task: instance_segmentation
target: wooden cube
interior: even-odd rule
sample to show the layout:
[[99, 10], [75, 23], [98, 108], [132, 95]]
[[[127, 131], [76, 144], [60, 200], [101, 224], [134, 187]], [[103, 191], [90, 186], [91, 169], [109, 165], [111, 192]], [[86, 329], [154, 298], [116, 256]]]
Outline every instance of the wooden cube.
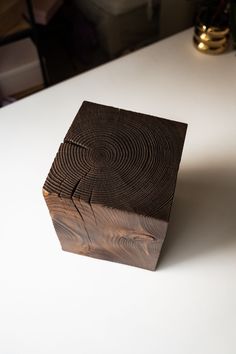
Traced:
[[187, 126], [186, 124], [84, 101], [61, 145], [53, 163], [43, 188], [43, 193], [52, 218], [53, 223], [63, 250], [80, 254], [148, 269], [155, 270], [162, 245], [166, 234], [176, 182]]

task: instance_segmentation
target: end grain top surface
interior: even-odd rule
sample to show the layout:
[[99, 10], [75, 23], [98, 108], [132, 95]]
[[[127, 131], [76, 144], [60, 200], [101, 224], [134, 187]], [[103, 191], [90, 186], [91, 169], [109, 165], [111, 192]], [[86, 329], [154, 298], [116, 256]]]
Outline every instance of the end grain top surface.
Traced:
[[153, 217], [168, 221], [175, 188], [176, 180], [187, 126], [186, 124], [152, 116], [128, 111], [85, 101], [82, 105], [62, 143], [56, 156], [44, 186], [45, 191], [56, 193], [61, 197], [70, 198], [79, 198], [89, 203], [97, 204]]

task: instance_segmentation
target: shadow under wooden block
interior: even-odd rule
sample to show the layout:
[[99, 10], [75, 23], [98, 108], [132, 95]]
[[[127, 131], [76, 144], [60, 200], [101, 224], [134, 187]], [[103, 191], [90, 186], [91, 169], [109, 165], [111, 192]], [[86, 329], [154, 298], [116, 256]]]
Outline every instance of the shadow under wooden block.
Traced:
[[187, 126], [182, 123], [87, 102], [84, 102], [73, 122], [56, 156], [44, 186], [44, 195], [59, 239], [64, 250], [94, 257], [154, 270], [159, 256], [162, 244], [166, 234], [180, 160]]

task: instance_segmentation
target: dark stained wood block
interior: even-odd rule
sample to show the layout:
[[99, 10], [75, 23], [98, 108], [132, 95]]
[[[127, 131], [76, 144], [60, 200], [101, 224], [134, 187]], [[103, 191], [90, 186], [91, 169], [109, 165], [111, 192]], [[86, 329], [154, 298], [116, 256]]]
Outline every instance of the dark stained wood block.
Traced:
[[176, 182], [187, 126], [186, 124], [88, 102], [83, 103], [64, 139], [55, 158], [43, 188], [43, 193], [51, 215], [53, 223], [63, 250], [93, 257], [127, 264], [148, 269], [155, 270], [160, 251], [166, 234]]

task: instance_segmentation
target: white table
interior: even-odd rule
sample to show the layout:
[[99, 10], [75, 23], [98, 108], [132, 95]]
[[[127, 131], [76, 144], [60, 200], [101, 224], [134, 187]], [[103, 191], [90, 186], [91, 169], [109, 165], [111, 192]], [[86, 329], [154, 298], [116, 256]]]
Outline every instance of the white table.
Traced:
[[[197, 53], [191, 42], [192, 33], [191, 29], [69, 80], [4, 108], [0, 110], [1, 212], [0, 283], [0, 354], [7, 354], [157, 354], [236, 354], [236, 113], [236, 59], [234, 51], [217, 57]], [[58, 147], [79, 107], [84, 99], [122, 108], [160, 116], [189, 123], [169, 230], [158, 269], [154, 272], [62, 252], [41, 193], [41, 189]]]

